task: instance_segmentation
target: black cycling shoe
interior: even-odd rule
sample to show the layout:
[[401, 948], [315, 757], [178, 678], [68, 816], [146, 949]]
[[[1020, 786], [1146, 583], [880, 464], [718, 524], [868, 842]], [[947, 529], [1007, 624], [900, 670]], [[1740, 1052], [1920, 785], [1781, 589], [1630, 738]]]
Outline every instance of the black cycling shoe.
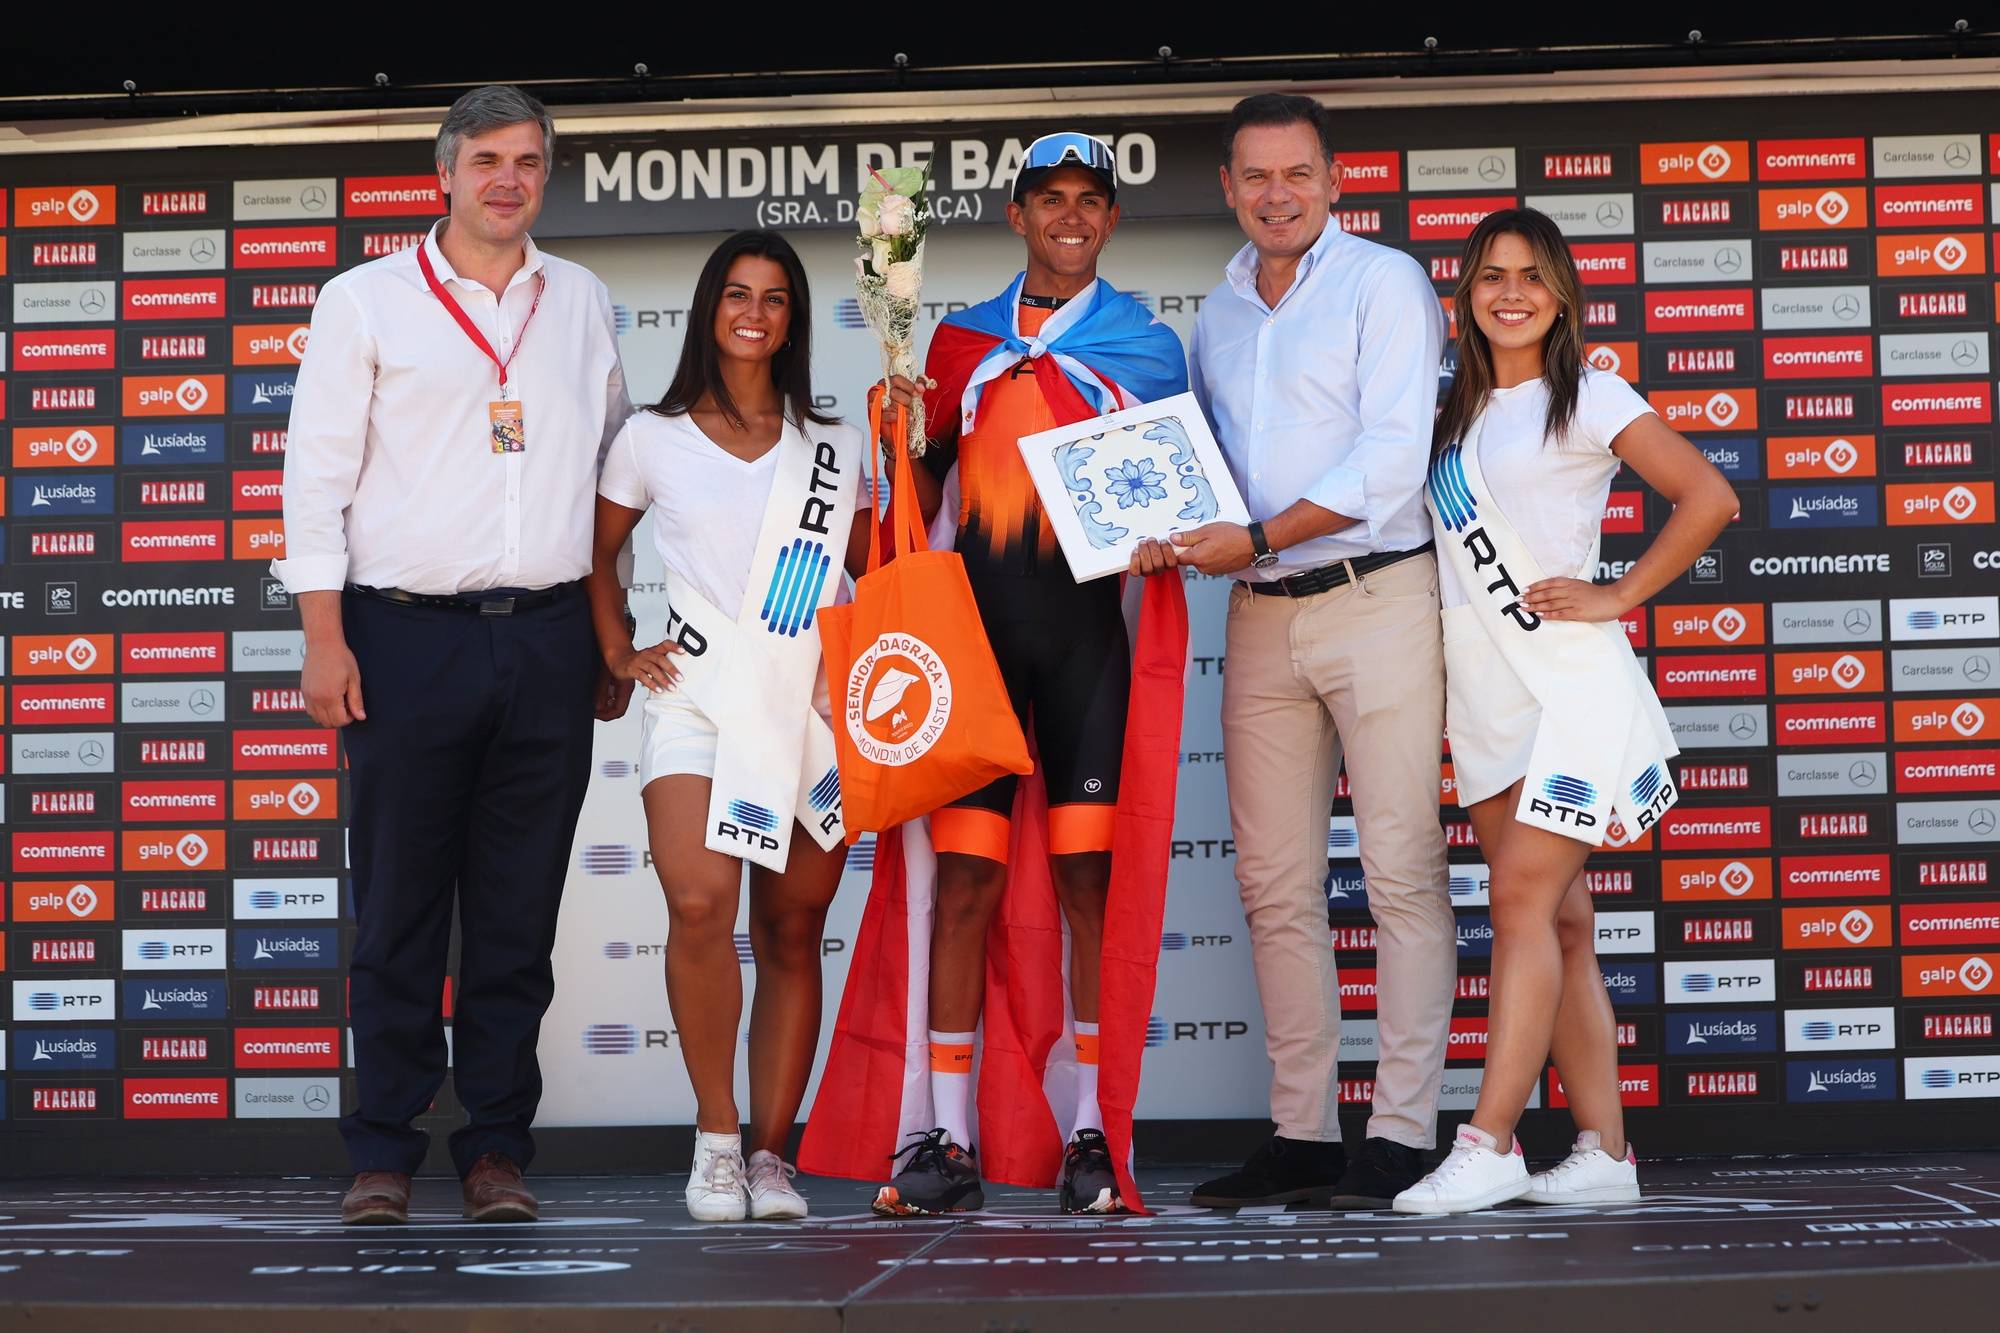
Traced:
[[1350, 1161], [1325, 1206], [1337, 1210], [1373, 1210], [1390, 1208], [1395, 1196], [1415, 1184], [1426, 1175], [1419, 1150], [1385, 1138], [1371, 1137], [1366, 1139]]
[[910, 1136], [918, 1140], [891, 1156], [892, 1161], [910, 1153], [910, 1161], [879, 1191], [871, 1206], [876, 1215], [887, 1217], [926, 1216], [982, 1209], [984, 1203], [975, 1150], [952, 1143], [946, 1130], [938, 1128], [923, 1134]]
[[1220, 1208], [1283, 1204], [1326, 1198], [1346, 1168], [1345, 1150], [1341, 1144], [1290, 1140], [1275, 1135], [1254, 1152], [1240, 1171], [1199, 1185], [1191, 1197], [1194, 1206]]
[[1101, 1129], [1083, 1128], [1076, 1132], [1065, 1152], [1060, 1181], [1060, 1211], [1065, 1214], [1104, 1214], [1122, 1211], [1108, 1144]]

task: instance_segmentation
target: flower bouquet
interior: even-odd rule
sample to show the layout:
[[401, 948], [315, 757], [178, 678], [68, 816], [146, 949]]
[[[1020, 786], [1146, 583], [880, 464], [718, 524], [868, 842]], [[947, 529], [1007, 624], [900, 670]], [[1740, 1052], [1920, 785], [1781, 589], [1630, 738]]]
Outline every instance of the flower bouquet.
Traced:
[[[922, 278], [923, 241], [931, 215], [927, 199], [928, 171], [927, 167], [871, 169], [857, 204], [860, 254], [856, 259], [858, 303], [865, 320], [878, 336], [883, 359], [884, 395], [890, 375], [915, 379], [914, 336]], [[912, 457], [923, 455], [925, 442], [923, 409], [921, 399], [909, 411], [908, 446]]]

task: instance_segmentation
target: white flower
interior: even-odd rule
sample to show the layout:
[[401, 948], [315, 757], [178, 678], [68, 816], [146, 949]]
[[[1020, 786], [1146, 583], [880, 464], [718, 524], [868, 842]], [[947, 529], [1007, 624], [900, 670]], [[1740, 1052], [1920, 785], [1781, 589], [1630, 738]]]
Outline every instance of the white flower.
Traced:
[[864, 240], [873, 239], [881, 233], [881, 228], [874, 212], [865, 209], [858, 212], [859, 233]]
[[880, 199], [877, 209], [878, 223], [883, 234], [891, 236], [901, 236], [911, 233], [915, 224], [915, 204], [908, 196], [889, 192]]
[[885, 291], [890, 297], [905, 301], [914, 301], [920, 292], [923, 277], [921, 261], [912, 260], [889, 265], [886, 275]]
[[865, 256], [856, 255], [854, 261], [857, 277], [857, 282], [865, 282], [869, 277]]
[[891, 266], [892, 253], [890, 241], [882, 237], [876, 237], [872, 242], [872, 269], [877, 276], [886, 276]]

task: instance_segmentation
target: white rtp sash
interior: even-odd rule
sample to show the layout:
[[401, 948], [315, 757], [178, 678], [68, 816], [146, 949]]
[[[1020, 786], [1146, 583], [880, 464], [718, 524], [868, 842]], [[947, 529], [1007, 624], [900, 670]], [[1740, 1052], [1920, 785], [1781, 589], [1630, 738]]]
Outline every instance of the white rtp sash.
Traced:
[[803, 822], [818, 845], [829, 850], [845, 838], [832, 732], [812, 705], [822, 654], [815, 616], [837, 593], [853, 509], [859, 460], [852, 433], [842, 431], [817, 444], [789, 424], [777, 445], [779, 457], [741, 607], [733, 622], [670, 568], [665, 572], [669, 606], [667, 636], [682, 644], [680, 691], [716, 725], [719, 734], [704, 846], [783, 872], [795, 819]]
[[1545, 575], [1485, 486], [1476, 455], [1484, 416], [1469, 427], [1464, 440], [1444, 447], [1433, 460], [1424, 494], [1437, 532], [1439, 558], [1450, 563], [1499, 659], [1494, 668], [1511, 670], [1540, 705], [1541, 716], [1516, 816], [1519, 821], [1594, 845], [1603, 841], [1613, 813], [1635, 834], [1650, 828], [1679, 798], [1666, 760], [1678, 751], [1656, 697], [1619, 624], [1544, 620], [1521, 604], [1521, 594]]

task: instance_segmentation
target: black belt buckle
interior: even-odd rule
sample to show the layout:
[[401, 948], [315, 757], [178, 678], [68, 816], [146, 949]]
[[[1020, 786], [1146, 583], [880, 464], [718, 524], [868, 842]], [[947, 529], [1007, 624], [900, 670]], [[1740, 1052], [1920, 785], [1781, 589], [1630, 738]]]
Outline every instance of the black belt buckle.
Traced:
[[481, 616], [511, 616], [516, 608], [516, 597], [509, 596], [475, 603]]

